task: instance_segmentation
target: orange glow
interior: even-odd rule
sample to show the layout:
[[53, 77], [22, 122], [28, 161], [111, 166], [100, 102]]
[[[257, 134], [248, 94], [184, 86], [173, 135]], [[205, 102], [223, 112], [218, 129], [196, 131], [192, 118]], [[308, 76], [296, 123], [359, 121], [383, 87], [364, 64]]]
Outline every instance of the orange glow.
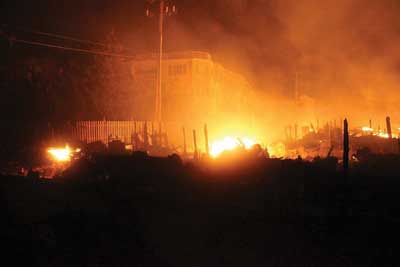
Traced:
[[282, 158], [286, 156], [286, 151], [285, 144], [281, 142], [275, 142], [277, 143], [272, 143], [267, 145], [268, 152], [270, 156], [270, 157], [277, 158]]
[[376, 136], [384, 138], [389, 138], [389, 134], [383, 132], [379, 132], [375, 134]]
[[230, 136], [227, 136], [223, 139], [212, 142], [210, 151], [210, 155], [214, 158], [218, 157], [222, 152], [227, 151], [231, 151], [236, 149], [240, 147], [242, 147], [247, 150], [249, 150], [252, 146], [256, 144], [256, 142], [246, 137], [240, 138], [234, 138]]
[[367, 127], [362, 127], [362, 131], [365, 132], [373, 132], [373, 128]]
[[[385, 131], [379, 130], [376, 132], [374, 132], [374, 129], [369, 127], [362, 127], [362, 131], [365, 133], [369, 133], [375, 136], [387, 139], [389, 138], [389, 134], [384, 132]], [[392, 137], [395, 138], [397, 138], [397, 135], [394, 133], [392, 133]]]
[[55, 161], [60, 162], [66, 162], [70, 161], [72, 156], [73, 152], [80, 152], [80, 149], [78, 148], [74, 151], [67, 145], [63, 148], [49, 148], [47, 151], [52, 157]]

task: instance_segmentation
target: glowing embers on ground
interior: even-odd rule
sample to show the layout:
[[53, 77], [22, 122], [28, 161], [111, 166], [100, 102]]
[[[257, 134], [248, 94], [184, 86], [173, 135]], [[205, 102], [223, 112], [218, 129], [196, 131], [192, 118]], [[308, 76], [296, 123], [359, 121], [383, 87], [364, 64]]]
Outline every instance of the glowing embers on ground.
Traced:
[[372, 132], [374, 131], [373, 128], [367, 127], [362, 127], [362, 131], [365, 132], [373, 133]]
[[[377, 131], [376, 131], [372, 128], [368, 127], [364, 126], [366, 127], [362, 127], [361, 129], [363, 133], [368, 134], [379, 137], [388, 139], [389, 138], [389, 134], [385, 132], [380, 129]], [[392, 133], [392, 137], [395, 138], [397, 138], [398, 135], [394, 133]]]
[[230, 136], [226, 136], [221, 140], [217, 140], [211, 143], [210, 154], [213, 158], [219, 157], [218, 156], [225, 151], [232, 151], [239, 148], [243, 148], [247, 150], [251, 149], [253, 145], [257, 144], [255, 141], [250, 139], [246, 137], [238, 138], [234, 138]]
[[72, 149], [67, 145], [63, 148], [49, 148], [47, 151], [51, 156], [53, 160], [54, 160], [58, 162], [68, 162], [70, 161], [72, 157], [74, 152], [78, 152], [81, 150], [78, 148], [74, 150]]

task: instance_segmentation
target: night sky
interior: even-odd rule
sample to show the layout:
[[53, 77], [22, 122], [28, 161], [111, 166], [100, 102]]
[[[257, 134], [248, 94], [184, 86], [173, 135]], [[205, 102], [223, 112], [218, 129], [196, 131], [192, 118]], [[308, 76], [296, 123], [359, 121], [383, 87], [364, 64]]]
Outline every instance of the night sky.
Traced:
[[[274, 9], [272, 1], [197, 1], [179, 0], [170, 2], [175, 3], [179, 13], [166, 19], [165, 28], [165, 47], [166, 51], [185, 50], [203, 50], [211, 52], [215, 58], [234, 70], [246, 72], [268, 65], [275, 65], [281, 68], [291, 67], [286, 60], [288, 53], [296, 57], [296, 52], [290, 48], [291, 44], [285, 40], [281, 32], [282, 26], [273, 11]], [[118, 1], [91, 0], [75, 1], [23, 1], [17, 0], [2, 4], [2, 23], [12, 29], [16, 27], [66, 35], [87, 40], [102, 41], [108, 33], [114, 30], [120, 41], [133, 53], [152, 52], [156, 51], [158, 43], [157, 38], [157, 18], [150, 19], [145, 16], [146, 7], [151, 6], [144, 1], [130, 1], [126, 0]], [[270, 35], [275, 40], [268, 50], [259, 48], [270, 43]], [[14, 32], [19, 35], [19, 30]], [[265, 59], [260, 61], [260, 56]], [[263, 32], [259, 33], [261, 27]]]

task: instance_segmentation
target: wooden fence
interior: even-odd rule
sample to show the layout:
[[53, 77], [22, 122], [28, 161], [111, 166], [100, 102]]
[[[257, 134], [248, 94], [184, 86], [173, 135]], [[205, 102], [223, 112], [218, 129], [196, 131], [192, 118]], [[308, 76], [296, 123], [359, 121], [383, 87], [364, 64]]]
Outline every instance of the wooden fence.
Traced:
[[136, 147], [140, 147], [148, 145], [152, 145], [171, 146], [176, 148], [185, 153], [186, 150], [188, 152], [197, 150], [191, 137], [192, 135], [192, 129], [198, 129], [198, 136], [197, 140], [198, 150], [208, 152], [208, 132], [203, 138], [203, 129], [199, 126], [195, 127], [195, 125], [185, 125], [186, 129], [186, 137], [184, 137], [182, 131], [183, 127], [180, 123], [170, 122], [161, 124], [157, 123], [141, 121], [77, 121], [71, 128], [72, 137], [73, 139], [88, 143], [100, 141], [106, 144], [113, 140], [120, 140], [126, 144], [131, 144]]
[[117, 139], [122, 141], [126, 143], [131, 143], [132, 138], [133, 134], [138, 133], [143, 133], [145, 128], [148, 128], [147, 132], [154, 131], [154, 124], [151, 128], [151, 124], [147, 123], [147, 127], [144, 126], [145, 122], [139, 121], [77, 121], [75, 126], [73, 130], [73, 136], [77, 139], [84, 142], [91, 143], [89, 142], [100, 141], [107, 143], [113, 139]]

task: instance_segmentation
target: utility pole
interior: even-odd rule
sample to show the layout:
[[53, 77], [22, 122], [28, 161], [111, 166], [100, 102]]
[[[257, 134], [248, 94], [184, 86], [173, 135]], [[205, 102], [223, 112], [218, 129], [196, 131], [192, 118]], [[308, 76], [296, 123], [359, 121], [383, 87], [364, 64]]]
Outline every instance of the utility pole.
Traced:
[[299, 81], [298, 83], [299, 76], [298, 78], [299, 74], [297, 70], [297, 69], [296, 67], [295, 76], [295, 97], [294, 95], [296, 104], [298, 101], [299, 94], [298, 90], [299, 84], [298, 86]]
[[158, 73], [158, 81], [156, 97], [156, 121], [162, 122], [162, 63], [163, 41], [163, 34], [164, 12], [164, 0], [160, 0], [159, 13], [159, 52]]
[[[155, 99], [155, 120], [161, 123], [162, 119], [162, 80], [163, 74], [162, 76], [163, 54], [163, 35], [164, 19], [164, 15], [170, 16], [176, 13], [176, 9], [175, 5], [169, 6], [167, 2], [165, 5], [166, 0], [159, 0], [159, 14], [158, 19], [159, 17], [159, 53], [158, 64], [157, 81]], [[154, 15], [147, 8], [146, 12], [146, 16], [151, 17]], [[151, 4], [155, 2], [155, 0], [147, 0]]]

